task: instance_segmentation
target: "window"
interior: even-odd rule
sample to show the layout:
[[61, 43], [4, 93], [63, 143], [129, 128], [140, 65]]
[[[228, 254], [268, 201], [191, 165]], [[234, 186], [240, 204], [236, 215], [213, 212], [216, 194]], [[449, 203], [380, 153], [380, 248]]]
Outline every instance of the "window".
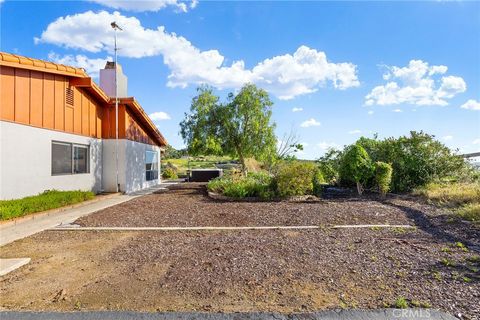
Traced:
[[52, 175], [74, 174], [89, 173], [89, 145], [80, 145], [62, 142], [52, 142]]
[[89, 172], [88, 167], [89, 160], [88, 153], [88, 146], [80, 146], [74, 145], [74, 160], [73, 165], [74, 169], [73, 173], [77, 174], [78, 173], [87, 173]]
[[146, 180], [149, 181], [158, 179], [158, 153], [155, 151], [146, 151], [145, 161], [146, 167]]
[[52, 175], [67, 174], [72, 174], [72, 145], [67, 143], [52, 142]]

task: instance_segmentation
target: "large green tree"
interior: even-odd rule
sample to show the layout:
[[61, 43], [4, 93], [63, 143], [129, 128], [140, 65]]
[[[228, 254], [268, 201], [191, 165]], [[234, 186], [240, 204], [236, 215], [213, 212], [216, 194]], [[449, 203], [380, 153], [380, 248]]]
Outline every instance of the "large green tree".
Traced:
[[275, 156], [276, 150], [275, 124], [271, 122], [272, 103], [267, 92], [251, 84], [246, 84], [237, 94], [229, 93], [226, 103], [221, 103], [219, 98], [214, 94], [212, 88], [203, 86], [197, 89], [197, 95], [192, 100], [190, 111], [180, 124], [181, 128], [180, 132], [188, 148], [189, 153], [193, 155], [207, 154], [228, 155], [238, 158], [242, 166], [242, 171], [246, 170], [245, 159], [250, 157], [262, 161], [269, 161]]

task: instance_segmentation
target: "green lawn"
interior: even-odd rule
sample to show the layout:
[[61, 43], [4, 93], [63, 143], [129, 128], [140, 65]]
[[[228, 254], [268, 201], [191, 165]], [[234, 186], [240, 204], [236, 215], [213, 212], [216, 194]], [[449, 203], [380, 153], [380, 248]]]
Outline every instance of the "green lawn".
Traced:
[[7, 200], [0, 201], [0, 220], [6, 220], [30, 214], [60, 207], [70, 205], [94, 198], [94, 193], [89, 191], [64, 191], [50, 190], [35, 196], [26, 197], [21, 199]]

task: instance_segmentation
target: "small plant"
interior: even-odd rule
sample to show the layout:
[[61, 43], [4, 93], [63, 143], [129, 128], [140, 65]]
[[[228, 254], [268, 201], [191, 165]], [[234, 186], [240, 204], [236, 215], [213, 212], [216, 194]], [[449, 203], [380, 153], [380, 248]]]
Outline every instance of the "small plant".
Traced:
[[441, 263], [445, 266], [449, 267], [453, 265], [454, 263], [448, 259], [447, 258], [443, 258], [441, 261]]
[[417, 308], [431, 308], [431, 304], [427, 302], [415, 300], [412, 300], [411, 303], [411, 305]]
[[443, 279], [441, 274], [437, 271], [433, 271], [432, 274], [433, 278], [438, 281], [441, 281]]
[[390, 187], [392, 179], [392, 174], [393, 170], [391, 165], [387, 163], [379, 161], [375, 163], [375, 180], [381, 195], [385, 197], [386, 193], [390, 190]]
[[452, 253], [452, 252], [451, 248], [447, 247], [443, 247], [442, 249], [441, 247], [441, 251], [445, 253]]
[[468, 252], [468, 248], [462, 243], [460, 242], [456, 242], [455, 245], [456, 247], [461, 249], [462, 251], [467, 252]]
[[174, 165], [169, 162], [168, 162], [164, 165], [163, 169], [162, 176], [164, 179], [178, 179], [177, 169], [175, 165]]
[[472, 279], [466, 276], [465, 276], [462, 278], [463, 282], [469, 283], [473, 280]]
[[480, 255], [473, 255], [475, 256], [468, 257], [466, 260], [470, 262], [476, 263], [480, 263]]
[[409, 307], [408, 301], [403, 297], [400, 297], [396, 299], [393, 305], [396, 308], [401, 309], [405, 309]]

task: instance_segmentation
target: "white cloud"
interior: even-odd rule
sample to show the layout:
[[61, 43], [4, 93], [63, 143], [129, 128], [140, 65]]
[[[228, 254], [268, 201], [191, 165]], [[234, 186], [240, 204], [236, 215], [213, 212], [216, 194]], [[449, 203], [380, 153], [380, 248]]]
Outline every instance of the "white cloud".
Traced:
[[186, 12], [190, 9], [195, 8], [198, 3], [197, 0], [190, 1], [174, 0], [145, 0], [141, 1], [125, 0], [89, 0], [95, 2], [104, 6], [116, 9], [120, 9], [130, 11], [141, 12], [148, 11], [152, 11], [156, 12], [163, 9], [167, 7], [167, 6], [174, 7], [177, 11]]
[[480, 110], [480, 102], [473, 99], [469, 99], [468, 101], [461, 106], [462, 109], [475, 110]]
[[53, 62], [66, 65], [75, 67], [82, 68], [93, 78], [98, 78], [99, 70], [104, 68], [107, 61], [112, 61], [113, 59], [111, 57], [92, 59], [89, 58], [84, 55], [67, 55], [61, 56], [51, 51], [48, 55], [48, 59]]
[[183, 87], [205, 83], [221, 89], [230, 88], [236, 89], [249, 82], [255, 83], [281, 99], [291, 99], [299, 95], [311, 93], [329, 84], [338, 90], [358, 86], [357, 67], [351, 63], [333, 63], [328, 61], [325, 53], [302, 45], [292, 54], [280, 55], [261, 61], [251, 69], [246, 69], [244, 61], [240, 60], [227, 65], [224, 57], [217, 49], [202, 51], [185, 38], [165, 31], [163, 25], [153, 29], [144, 28], [136, 17], [127, 17], [117, 12], [111, 13], [104, 11], [96, 12], [88, 11], [83, 13], [62, 17], [49, 24], [39, 37], [35, 39], [35, 43], [48, 43], [71, 49], [76, 49], [94, 53], [103, 52], [113, 53], [113, 31], [109, 24], [114, 21], [124, 29], [118, 33], [119, 55], [132, 58], [137, 58], [162, 55], [164, 62], [170, 70], [167, 86], [172, 87]]
[[307, 120], [303, 122], [302, 122], [300, 126], [305, 128], [315, 126], [319, 126], [322, 124], [313, 118], [312, 118]]
[[161, 111], [159, 112], [155, 112], [149, 115], [150, 118], [154, 121], [168, 120], [171, 119], [170, 115], [165, 112]]
[[333, 142], [321, 142], [317, 144], [318, 147], [323, 150], [327, 150], [332, 148], [334, 149], [338, 149], [339, 147], [339, 145]]
[[446, 141], [450, 141], [453, 140], [453, 136], [449, 135], [445, 135], [447, 136], [443, 136], [442, 139], [442, 140]]
[[394, 66], [392, 67], [387, 67], [388, 71], [384, 74], [383, 79], [389, 81], [384, 85], [375, 87], [366, 97], [365, 105], [390, 105], [406, 103], [416, 105], [438, 105], [443, 106], [448, 104], [447, 100], [458, 94], [466, 91], [466, 83], [461, 77], [455, 76], [445, 76], [439, 77], [447, 72], [448, 68], [442, 65], [438, 66], [429, 66], [428, 63], [421, 60], [411, 60], [408, 66], [402, 68]]
[[480, 144], [480, 138], [476, 139], [471, 143], [474, 145]]
[[357, 129], [353, 130], [352, 130], [347, 133], [351, 134], [361, 134], [362, 131]]
[[303, 108], [299, 107], [294, 107], [293, 109], [292, 107], [292, 112], [299, 112], [303, 111]]
[[392, 112], [399, 113], [404, 112], [400, 109], [396, 109], [392, 110]]
[[370, 110], [369, 112], [368, 110], [368, 115], [373, 115], [374, 113], [374, 111]]

